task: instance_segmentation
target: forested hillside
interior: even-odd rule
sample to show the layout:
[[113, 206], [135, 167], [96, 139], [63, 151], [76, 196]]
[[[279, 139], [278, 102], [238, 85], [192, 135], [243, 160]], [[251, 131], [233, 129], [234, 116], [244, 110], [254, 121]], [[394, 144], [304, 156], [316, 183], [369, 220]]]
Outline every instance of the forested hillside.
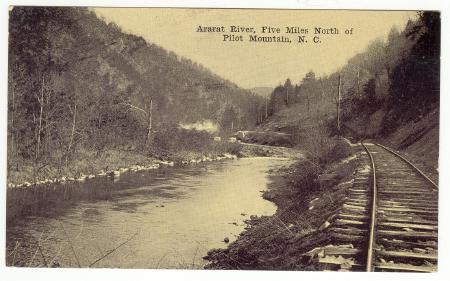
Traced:
[[396, 27], [392, 28], [386, 39], [379, 39], [370, 43], [366, 50], [349, 59], [347, 64], [338, 71], [327, 76], [317, 77], [313, 70], [306, 74], [303, 80], [295, 84], [288, 78], [284, 85], [280, 85], [272, 92], [269, 108], [269, 116], [275, 116], [295, 107], [297, 122], [302, 126], [302, 116], [306, 116], [316, 122], [321, 121], [327, 121], [332, 129], [336, 127], [338, 91], [340, 86], [341, 98], [341, 110], [340, 114], [342, 129], [348, 135], [362, 138], [388, 136], [409, 122], [418, 122], [431, 113], [434, 117], [431, 126], [435, 127], [438, 122], [439, 99], [440, 43], [440, 15], [436, 12], [419, 12], [416, 19], [408, 21], [404, 30], [400, 30]]
[[107, 24], [86, 8], [66, 8], [14, 7], [10, 12], [9, 38], [8, 117], [8, 168], [16, 170], [33, 163], [35, 174], [40, 169], [56, 163], [67, 166], [85, 150], [99, 154], [111, 149], [125, 148], [146, 153], [160, 149], [169, 150], [180, 145], [177, 141], [187, 141], [189, 134], [179, 127], [183, 124], [207, 122], [222, 131], [240, 128], [250, 128], [256, 123], [258, 103], [264, 103], [263, 99], [215, 75], [202, 66], [168, 51], [137, 36], [122, 32], [119, 27], [112, 23]]

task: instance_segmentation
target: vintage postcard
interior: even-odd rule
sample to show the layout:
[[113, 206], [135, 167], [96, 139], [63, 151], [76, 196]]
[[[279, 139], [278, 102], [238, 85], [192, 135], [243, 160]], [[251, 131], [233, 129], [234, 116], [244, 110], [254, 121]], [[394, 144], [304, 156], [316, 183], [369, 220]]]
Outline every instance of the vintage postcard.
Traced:
[[441, 12], [424, 10], [343, 10], [85, 7], [11, 6], [8, 13], [7, 173], [5, 262], [7, 267], [249, 270], [438, 272], [438, 182], [441, 28]]

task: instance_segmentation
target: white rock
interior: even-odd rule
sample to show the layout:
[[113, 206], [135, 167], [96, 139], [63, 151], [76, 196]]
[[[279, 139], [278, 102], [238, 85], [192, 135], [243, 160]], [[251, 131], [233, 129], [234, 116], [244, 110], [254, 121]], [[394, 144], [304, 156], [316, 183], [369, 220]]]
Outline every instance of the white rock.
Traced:
[[330, 222], [326, 221], [320, 226], [319, 230], [323, 230], [329, 227], [330, 226]]
[[75, 180], [78, 182], [85, 182], [86, 181], [86, 177], [84, 176], [82, 176], [78, 178]]

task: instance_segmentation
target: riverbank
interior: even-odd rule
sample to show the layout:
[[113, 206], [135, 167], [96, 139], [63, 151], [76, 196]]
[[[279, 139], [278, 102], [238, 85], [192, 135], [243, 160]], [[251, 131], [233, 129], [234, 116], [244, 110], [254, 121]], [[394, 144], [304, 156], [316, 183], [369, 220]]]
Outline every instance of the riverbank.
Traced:
[[[78, 164], [75, 169], [61, 168], [49, 169], [48, 175], [57, 174], [64, 176], [42, 178], [36, 181], [26, 181], [19, 184], [13, 184], [9, 182], [7, 192], [7, 219], [8, 225], [17, 218], [21, 218], [30, 215], [45, 214], [48, 209], [65, 209], [69, 205], [85, 199], [109, 199], [114, 188], [113, 182], [123, 175], [153, 170], [161, 168], [180, 167], [218, 161], [236, 159], [240, 157], [266, 156], [299, 159], [303, 156], [300, 151], [293, 149], [255, 145], [249, 145], [242, 143], [229, 143], [223, 142], [215, 145], [213, 150], [209, 152], [181, 151], [169, 155], [165, 154], [164, 158], [147, 157], [137, 153], [107, 152], [96, 158], [87, 157]], [[27, 176], [26, 171], [15, 176], [18, 178]], [[50, 208], [42, 208], [43, 204]]]
[[[276, 205], [262, 198], [260, 191], [267, 188], [269, 181], [267, 172], [289, 164], [291, 160], [281, 157], [250, 157], [237, 160], [228, 160], [143, 171], [123, 174], [114, 182], [106, 177], [90, 180], [82, 184], [76, 183], [57, 186], [56, 190], [47, 187], [48, 192], [38, 206], [32, 206], [28, 209], [36, 209], [31, 216], [13, 221], [7, 228], [7, 265], [41, 267], [45, 266], [78, 267], [75, 253], [82, 267], [87, 267], [102, 256], [123, 243], [129, 241], [119, 249], [94, 265], [95, 267], [122, 268], [156, 268], [201, 269], [205, 263], [202, 258], [210, 248], [225, 246], [224, 238], [234, 241], [236, 236], [245, 229], [244, 220], [249, 219], [251, 215], [270, 215], [276, 212]], [[23, 189], [27, 195], [40, 187]], [[67, 199], [64, 207], [64, 197], [73, 199], [71, 204]], [[84, 193], [86, 198], [76, 199]], [[69, 243], [73, 246], [74, 252], [70, 247]]]
[[114, 187], [113, 183], [123, 175], [134, 173], [150, 171], [155, 169], [194, 165], [202, 163], [232, 159], [237, 159], [241, 144], [222, 142], [214, 144], [208, 151], [187, 151], [167, 152], [157, 155], [148, 156], [132, 151], [121, 151], [113, 150], [107, 151], [97, 156], [90, 152], [80, 152], [81, 158], [73, 159], [70, 166], [47, 165], [45, 169], [41, 170], [38, 176], [34, 176], [33, 167], [29, 165], [21, 165], [22, 169], [19, 171], [8, 169], [8, 178], [6, 218], [7, 224], [11, 225], [14, 221], [31, 215], [44, 215], [55, 210], [62, 210], [82, 200], [99, 199], [110, 199]]
[[58, 164], [57, 161], [50, 161], [39, 168], [35, 168], [32, 164], [22, 164], [20, 170], [8, 167], [8, 188], [18, 188], [59, 183], [76, 182], [82, 182], [99, 177], [109, 176], [114, 177], [126, 172], [132, 172], [156, 169], [162, 167], [168, 167], [229, 159], [233, 159], [240, 155], [241, 145], [238, 143], [224, 143], [216, 143], [209, 149], [204, 151], [186, 150], [178, 151], [174, 152], [162, 151], [156, 154], [148, 155], [135, 151], [129, 150], [111, 150], [105, 151], [100, 154], [89, 151], [79, 151], [79, 157], [71, 161], [69, 165]]
[[211, 249], [205, 258], [208, 262], [205, 269], [242, 269], [265, 270], [315, 270], [315, 266], [303, 259], [301, 254], [305, 253], [315, 244], [327, 238], [321, 233], [323, 229], [327, 228], [331, 219], [343, 203], [346, 190], [352, 184], [353, 176], [358, 160], [359, 146], [352, 146], [340, 139], [336, 144], [345, 152], [334, 157], [328, 152], [324, 151], [323, 157], [328, 156], [328, 163], [323, 165], [318, 161], [305, 158], [299, 160], [290, 166], [273, 171], [270, 176], [271, 182], [267, 191], [263, 193], [264, 198], [273, 202], [277, 205], [277, 213], [272, 216], [252, 217], [247, 223], [246, 230], [240, 234], [237, 240], [229, 245], [228, 249]]

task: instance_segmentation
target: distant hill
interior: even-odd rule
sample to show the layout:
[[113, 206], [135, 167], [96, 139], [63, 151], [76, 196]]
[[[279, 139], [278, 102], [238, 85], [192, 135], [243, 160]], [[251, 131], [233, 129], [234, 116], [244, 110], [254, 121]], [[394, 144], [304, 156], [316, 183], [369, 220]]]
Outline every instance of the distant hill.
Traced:
[[270, 96], [274, 89], [275, 88], [269, 87], [256, 87], [249, 89], [249, 91], [261, 97], [262, 97], [266, 98]]

